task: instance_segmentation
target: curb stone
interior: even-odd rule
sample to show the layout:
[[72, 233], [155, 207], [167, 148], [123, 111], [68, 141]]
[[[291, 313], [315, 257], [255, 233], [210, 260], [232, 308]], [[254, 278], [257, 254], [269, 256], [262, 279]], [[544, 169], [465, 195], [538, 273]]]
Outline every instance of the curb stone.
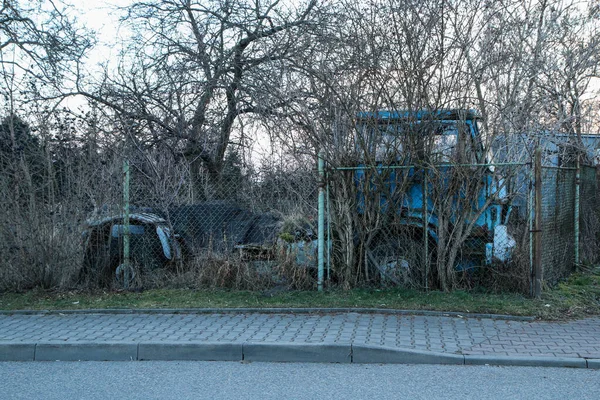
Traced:
[[585, 358], [542, 357], [526, 356], [505, 356], [483, 355], [464, 355], [465, 365], [482, 365], [505, 366], [524, 366], [549, 367], [589, 368]]
[[35, 361], [35, 353], [36, 343], [10, 342], [5, 342], [0, 344], [0, 361]]
[[35, 357], [35, 361], [133, 361], [138, 359], [138, 343], [111, 342], [65, 342], [61, 343], [51, 342], [36, 344]]
[[408, 349], [402, 349], [379, 346], [357, 345], [352, 345], [353, 363], [387, 363], [410, 364], [445, 364], [464, 365], [464, 356], [455, 354], [424, 351]]
[[600, 369], [600, 359], [587, 359], [587, 368], [592, 369]]
[[300, 343], [196, 342], [147, 342], [135, 343], [113, 342], [85, 342], [58, 343], [54, 342], [32, 343], [0, 343], [0, 361], [121, 361], [150, 360], [173, 361], [185, 360], [204, 361], [294, 362], [328, 363], [431, 364], [514, 366], [587, 368], [600, 370], [600, 359], [516, 356], [467, 355], [421, 351], [417, 350], [368, 345]]
[[337, 344], [321, 344], [299, 343], [243, 343], [243, 357], [244, 361], [269, 362], [296, 362], [339, 363], [352, 363], [352, 348], [350, 344], [345, 345]]
[[139, 344], [138, 351], [138, 360], [145, 360], [178, 361], [182, 360], [189, 361], [241, 361], [243, 358], [243, 348], [242, 343], [204, 342], [188, 342], [184, 343], [178, 342], [145, 342]]

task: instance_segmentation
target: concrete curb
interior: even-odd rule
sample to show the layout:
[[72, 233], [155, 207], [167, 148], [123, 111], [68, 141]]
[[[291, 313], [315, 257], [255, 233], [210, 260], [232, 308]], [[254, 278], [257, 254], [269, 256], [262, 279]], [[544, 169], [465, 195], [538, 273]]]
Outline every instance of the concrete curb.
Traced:
[[0, 361], [35, 361], [35, 352], [36, 344], [34, 343], [12, 342], [4, 343], [0, 343]]
[[465, 355], [366, 345], [307, 343], [199, 342], [144, 342], [136, 343], [114, 342], [67, 342], [19, 343], [0, 343], [0, 361], [121, 361], [150, 360], [173, 361], [179, 360], [200, 361], [294, 362], [326, 363], [433, 364], [509, 366], [556, 367], [600, 369], [600, 359], [518, 356]]
[[476, 355], [464, 355], [465, 365], [482, 365], [505, 366], [524, 366], [549, 367], [589, 368], [586, 359], [582, 358], [543, 357], [528, 356], [526, 357], [510, 356]]
[[47, 343], [37, 343], [35, 350], [35, 361], [132, 361], [138, 359], [138, 343], [110, 342], [70, 342], [57, 343], [55, 342], [49, 342]]
[[443, 364], [464, 365], [464, 356], [455, 354], [434, 352], [406, 349], [393, 348], [380, 346], [352, 345], [352, 362], [357, 363], [380, 363], [385, 364], [389, 363], [408, 364]]
[[151, 343], [140, 343], [138, 347], [138, 360], [152, 360], [173, 361], [177, 360], [196, 361], [241, 361], [243, 358], [243, 348], [242, 343], [225, 343], [219, 342], [215, 343], [207, 342], [189, 342], [185, 343], [177, 342], [153, 342]]
[[587, 368], [592, 369], [600, 369], [600, 359], [587, 359]]
[[294, 362], [327, 363], [348, 363], [352, 362], [352, 347], [350, 344], [344, 345], [335, 344], [285, 343], [244, 343], [243, 348], [243, 355], [244, 361], [269, 362]]
[[473, 313], [447, 312], [420, 310], [407, 310], [372, 308], [181, 308], [173, 309], [167, 308], [155, 309], [94, 309], [72, 310], [0, 310], [0, 315], [30, 315], [83, 314], [228, 314], [232, 313], [243, 314], [253, 313], [276, 314], [328, 314], [351, 313], [374, 314], [401, 315], [410, 315], [465, 318], [482, 319], [490, 319], [520, 321], [534, 321], [537, 317], [525, 316], [518, 316], [495, 314]]

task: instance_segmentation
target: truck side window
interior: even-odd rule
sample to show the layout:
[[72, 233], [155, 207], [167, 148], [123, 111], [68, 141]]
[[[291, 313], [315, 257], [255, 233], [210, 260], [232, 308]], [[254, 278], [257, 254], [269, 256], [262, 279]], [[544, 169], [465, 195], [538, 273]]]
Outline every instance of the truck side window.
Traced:
[[475, 146], [469, 125], [461, 121], [443, 122], [434, 132], [429, 154], [433, 163], [445, 163], [472, 164], [477, 163], [476, 150]]
[[429, 153], [431, 162], [435, 164], [444, 163], [451, 163], [456, 161], [459, 146], [458, 135], [458, 131], [454, 123], [443, 123], [433, 129], [433, 133], [430, 137], [431, 143], [427, 152]]
[[391, 124], [383, 125], [383, 124], [379, 126], [379, 133], [377, 136], [375, 143], [375, 156], [377, 161], [395, 161], [403, 158], [403, 150], [404, 149], [401, 128], [396, 124]]

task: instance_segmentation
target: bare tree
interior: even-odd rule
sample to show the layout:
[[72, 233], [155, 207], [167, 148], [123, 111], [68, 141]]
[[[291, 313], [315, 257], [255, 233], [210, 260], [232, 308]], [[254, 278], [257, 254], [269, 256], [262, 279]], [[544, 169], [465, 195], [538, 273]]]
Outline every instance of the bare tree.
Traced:
[[110, 107], [130, 119], [141, 123], [137, 131], [146, 135], [140, 138], [146, 147], [161, 142], [175, 153], [182, 154], [191, 166], [192, 179], [197, 179], [202, 169], [214, 176], [219, 176], [237, 122], [244, 116], [277, 114], [295, 100], [293, 93], [283, 93], [286, 65], [288, 60], [301, 54], [311, 45], [304, 33], [309, 27], [318, 4], [316, 0], [304, 1], [299, 4], [283, 1], [215, 0], [205, 1], [183, 0], [154, 0], [146, 2], [138, 2], [129, 7], [123, 20], [134, 32], [116, 75], [107, 75], [97, 91], [85, 93], [91, 98]]
[[507, 0], [487, 3], [482, 9], [480, 2], [465, 2], [458, 5], [462, 10], [454, 12], [451, 27], [453, 33], [465, 50], [469, 76], [467, 80], [474, 89], [473, 97], [484, 118], [483, 122], [490, 135], [490, 143], [494, 137], [504, 140], [502, 152], [515, 159], [532, 156], [526, 152], [522, 139], [540, 132], [554, 132], [573, 133], [572, 142], [576, 147], [581, 147], [580, 136], [583, 122], [593, 126], [591, 108], [597, 95], [590, 84], [598, 75], [597, 66], [600, 53], [598, 46], [598, 10], [591, 4], [570, 1], [550, 0], [524, 2]]
[[547, 48], [543, 66], [540, 70], [539, 98], [545, 99], [546, 111], [560, 131], [574, 135], [577, 142], [581, 146], [581, 136], [586, 117], [590, 116], [587, 103], [595, 97], [590, 92], [591, 80], [600, 78], [600, 10], [591, 4], [584, 8], [577, 4], [564, 4], [560, 3], [551, 8], [545, 28], [547, 39]]
[[93, 37], [88, 33], [78, 28], [73, 19], [68, 16], [65, 6], [58, 1], [48, 2], [40, 0], [34, 0], [26, 2], [17, 0], [3, 0], [0, 9], [0, 60], [4, 82], [7, 88], [14, 86], [14, 79], [25, 80], [28, 85], [22, 85], [18, 91], [29, 96], [38, 96], [41, 90], [48, 92], [49, 87], [56, 89], [62, 85], [65, 79], [82, 59], [93, 44]]

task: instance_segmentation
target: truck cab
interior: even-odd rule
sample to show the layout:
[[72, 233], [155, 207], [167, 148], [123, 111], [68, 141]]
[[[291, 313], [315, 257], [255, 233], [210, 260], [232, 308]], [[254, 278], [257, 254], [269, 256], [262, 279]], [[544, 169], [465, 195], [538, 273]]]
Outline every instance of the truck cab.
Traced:
[[440, 240], [448, 240], [448, 232], [453, 233], [460, 225], [462, 239], [460, 255], [452, 260], [456, 269], [465, 270], [478, 266], [509, 260], [516, 243], [506, 226], [510, 212], [504, 180], [488, 162], [479, 125], [480, 116], [473, 110], [444, 110], [431, 111], [383, 111], [359, 113], [356, 117], [356, 145], [361, 160], [355, 176], [358, 192], [359, 213], [373, 212], [374, 208], [387, 216], [379, 226], [381, 233], [369, 243], [367, 257], [384, 278], [400, 284], [400, 275], [407, 273], [406, 269], [423, 268], [413, 264], [429, 262], [434, 258]]

